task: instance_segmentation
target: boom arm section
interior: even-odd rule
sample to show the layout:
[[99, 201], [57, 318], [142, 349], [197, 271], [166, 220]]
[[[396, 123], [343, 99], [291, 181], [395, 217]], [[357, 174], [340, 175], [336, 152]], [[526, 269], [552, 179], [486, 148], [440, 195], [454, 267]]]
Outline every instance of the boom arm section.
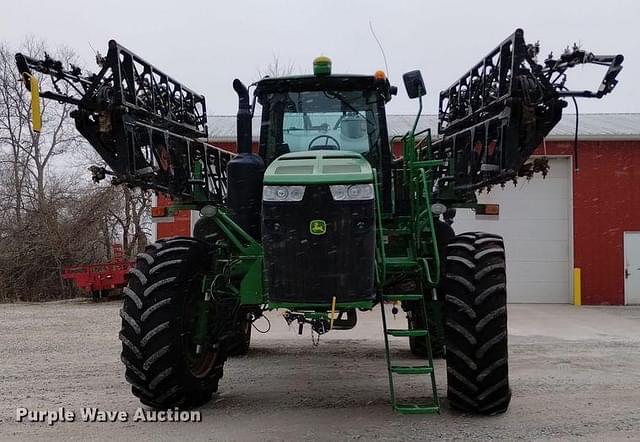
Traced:
[[72, 112], [77, 130], [85, 137], [111, 169], [93, 167], [94, 180], [99, 181], [108, 174], [114, 176], [112, 181], [171, 194], [183, 202], [201, 205], [208, 203], [221, 204], [227, 195], [226, 164], [234, 154], [206, 143], [207, 129], [205, 98], [177, 81], [111, 39], [106, 57], [97, 56], [97, 62], [101, 69], [97, 74], [83, 75], [81, 69], [72, 65], [68, 67], [46, 55], [41, 61], [21, 54], [16, 54], [16, 62], [27, 89], [31, 90], [30, 80], [34, 71], [49, 77], [50, 89], [40, 92], [40, 97], [76, 105], [77, 109]]
[[[561, 119], [562, 111], [567, 104], [562, 97], [577, 97], [600, 98], [612, 91], [617, 83], [616, 77], [622, 68], [623, 55], [607, 56], [595, 55], [575, 47], [566, 51], [557, 60], [550, 55], [541, 66], [536, 60], [539, 50], [539, 45], [526, 44], [522, 30], [518, 29], [448, 88], [440, 93], [438, 130], [441, 137], [433, 146], [433, 159], [446, 160], [436, 171], [436, 196], [443, 200], [468, 200], [471, 193], [478, 189], [486, 188], [538, 172], [546, 174], [548, 167], [546, 159], [525, 163], [544, 138]], [[580, 64], [597, 64], [608, 68], [597, 91], [572, 91], [565, 88], [566, 70]]]

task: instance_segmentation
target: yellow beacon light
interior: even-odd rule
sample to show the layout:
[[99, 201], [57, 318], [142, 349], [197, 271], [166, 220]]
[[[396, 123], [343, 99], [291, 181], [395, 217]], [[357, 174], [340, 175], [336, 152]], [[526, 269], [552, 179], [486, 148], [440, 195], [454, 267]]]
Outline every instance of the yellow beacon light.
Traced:
[[331, 59], [325, 56], [319, 56], [314, 59], [313, 64], [313, 69], [314, 75], [331, 75], [331, 70], [332, 64]]
[[379, 70], [375, 72], [374, 75], [375, 80], [384, 80], [386, 77], [385, 72], [381, 70]]

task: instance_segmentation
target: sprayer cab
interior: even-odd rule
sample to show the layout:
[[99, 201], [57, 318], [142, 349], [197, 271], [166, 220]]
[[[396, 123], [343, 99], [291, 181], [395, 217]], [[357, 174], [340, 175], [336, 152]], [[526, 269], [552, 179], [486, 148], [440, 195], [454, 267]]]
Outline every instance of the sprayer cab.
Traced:
[[260, 153], [268, 164], [282, 154], [312, 150], [346, 150], [359, 153], [368, 157], [381, 149], [380, 143], [386, 141], [380, 136], [387, 133], [384, 111], [385, 104], [390, 100], [395, 88], [391, 87], [387, 79], [373, 76], [339, 75], [324, 74], [320, 75], [272, 78], [266, 78], [257, 83], [255, 94], [262, 107], [262, 119], [260, 139]]

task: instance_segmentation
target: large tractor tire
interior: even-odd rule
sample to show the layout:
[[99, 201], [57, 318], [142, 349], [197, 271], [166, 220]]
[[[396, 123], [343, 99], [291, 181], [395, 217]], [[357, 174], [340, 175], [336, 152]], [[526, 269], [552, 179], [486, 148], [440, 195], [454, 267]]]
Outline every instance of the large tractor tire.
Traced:
[[202, 279], [205, 271], [211, 268], [213, 258], [206, 244], [192, 238], [175, 238], [167, 240], [161, 240], [148, 247], [145, 252], [138, 255], [135, 268], [130, 270], [128, 285], [124, 290], [125, 300], [121, 311], [122, 325], [120, 336], [122, 347], [121, 359], [126, 368], [125, 377], [132, 387], [132, 392], [145, 404], [154, 408], [191, 407], [199, 405], [209, 400], [218, 387], [218, 382], [223, 375], [223, 367], [226, 357], [225, 345], [210, 341], [208, 345], [198, 352], [192, 341], [196, 330], [197, 305], [202, 301]]
[[446, 273], [443, 286], [445, 298], [445, 323], [448, 399], [453, 408], [466, 412], [490, 415], [501, 413], [507, 410], [511, 397], [508, 379], [508, 361], [505, 257], [503, 240], [500, 236], [482, 233], [465, 233], [455, 237], [447, 246]]
[[[427, 306], [427, 312], [428, 318], [426, 327], [429, 331], [429, 336], [431, 341], [432, 357], [441, 359], [444, 355], [444, 347], [445, 341], [442, 327], [438, 323], [438, 318], [442, 313], [442, 301], [428, 301]], [[417, 329], [425, 329], [425, 318], [420, 304], [416, 302], [414, 307], [408, 312], [408, 327], [410, 330]], [[411, 353], [417, 356], [424, 357], [428, 357], [426, 337], [409, 337], [409, 345]]]
[[249, 318], [245, 317], [238, 320], [236, 324], [236, 333], [234, 338], [228, 349], [228, 356], [242, 356], [247, 355], [250, 347], [252, 329], [253, 327], [252, 322]]

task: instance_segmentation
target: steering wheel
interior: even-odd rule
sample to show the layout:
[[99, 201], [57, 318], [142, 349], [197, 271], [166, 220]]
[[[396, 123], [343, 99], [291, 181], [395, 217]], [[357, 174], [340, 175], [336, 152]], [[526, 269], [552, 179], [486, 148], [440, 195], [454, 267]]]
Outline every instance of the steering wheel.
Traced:
[[[340, 150], [340, 146], [338, 140], [333, 137], [329, 135], [324, 134], [315, 137], [311, 140], [308, 146], [308, 150], [319, 150], [323, 149], [330, 150]], [[317, 140], [325, 138], [327, 142], [332, 141], [335, 143], [332, 145], [327, 144], [323, 145], [313, 146], [313, 143]]]

